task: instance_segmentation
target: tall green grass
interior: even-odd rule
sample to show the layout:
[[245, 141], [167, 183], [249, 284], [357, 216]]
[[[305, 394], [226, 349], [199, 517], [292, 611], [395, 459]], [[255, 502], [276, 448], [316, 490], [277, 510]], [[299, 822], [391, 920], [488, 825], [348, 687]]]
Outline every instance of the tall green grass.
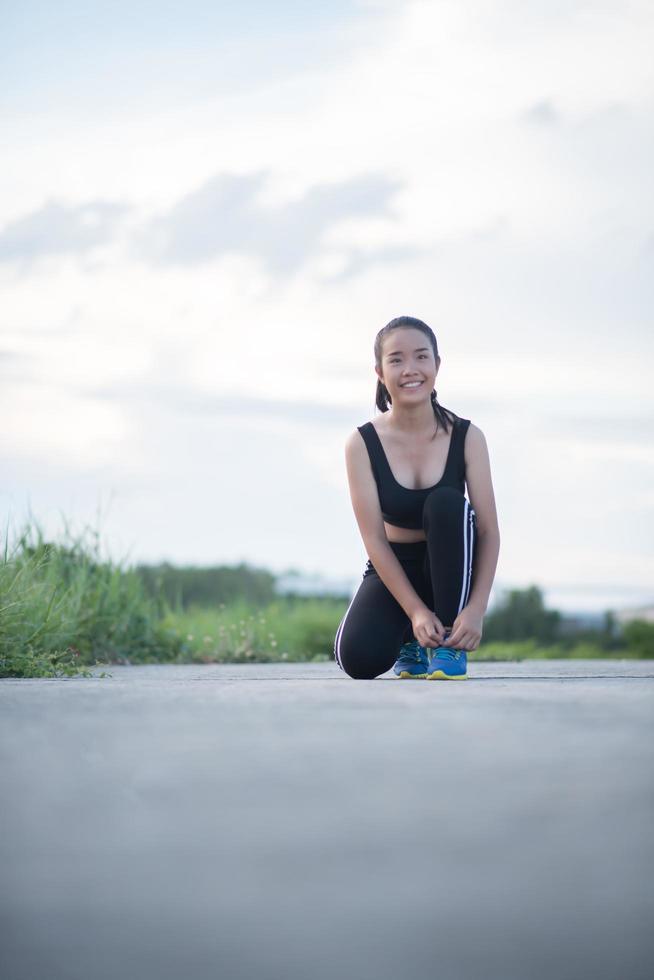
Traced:
[[135, 571], [101, 558], [98, 532], [88, 527], [76, 536], [66, 527], [63, 543], [47, 542], [39, 524], [31, 519], [10, 546], [7, 528], [0, 570], [0, 677], [20, 677], [89, 675], [88, 667], [121, 662], [152, 662], [174, 658], [179, 651], [179, 641], [161, 625], [165, 611], [157, 600], [148, 596], [142, 580]]
[[99, 531], [88, 527], [76, 535], [66, 526], [61, 542], [48, 542], [39, 523], [31, 518], [10, 546], [7, 529], [0, 569], [0, 677], [90, 676], [93, 669], [109, 664], [221, 662], [254, 662], [330, 660], [334, 638], [343, 610], [337, 600], [304, 600], [280, 599], [261, 607], [239, 600], [209, 608], [172, 609], [161, 590], [154, 592], [141, 571], [102, 558]]

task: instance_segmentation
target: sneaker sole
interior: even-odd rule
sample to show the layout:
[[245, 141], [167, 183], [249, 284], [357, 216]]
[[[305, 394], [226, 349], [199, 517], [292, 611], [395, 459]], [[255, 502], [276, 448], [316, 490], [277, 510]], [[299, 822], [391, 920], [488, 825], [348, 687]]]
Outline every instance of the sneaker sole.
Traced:
[[427, 673], [419, 674], [414, 674], [407, 671], [401, 671], [399, 675], [395, 675], [400, 679], [422, 679], [427, 678]]
[[432, 673], [425, 675], [427, 680], [460, 680], [467, 679], [467, 674], [451, 675], [447, 674], [441, 670], [437, 670]]

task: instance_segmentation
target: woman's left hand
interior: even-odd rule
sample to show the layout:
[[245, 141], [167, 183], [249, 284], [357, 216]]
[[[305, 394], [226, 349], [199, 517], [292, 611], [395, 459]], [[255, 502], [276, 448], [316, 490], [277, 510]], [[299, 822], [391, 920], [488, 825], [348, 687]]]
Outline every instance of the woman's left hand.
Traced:
[[482, 634], [483, 614], [473, 607], [467, 606], [459, 613], [453, 624], [451, 632], [441, 645], [455, 649], [463, 649], [467, 651], [474, 651], [479, 645]]

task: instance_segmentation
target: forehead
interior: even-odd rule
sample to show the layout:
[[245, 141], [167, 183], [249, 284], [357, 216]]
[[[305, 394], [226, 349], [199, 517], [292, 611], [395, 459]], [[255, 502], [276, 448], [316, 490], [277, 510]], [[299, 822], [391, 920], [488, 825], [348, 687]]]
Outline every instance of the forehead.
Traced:
[[429, 353], [432, 349], [429, 339], [420, 329], [404, 327], [392, 330], [388, 336], [384, 339], [383, 346], [383, 353], [385, 357], [390, 356], [394, 353], [398, 353], [409, 354], [414, 352], [418, 349], [426, 349]]

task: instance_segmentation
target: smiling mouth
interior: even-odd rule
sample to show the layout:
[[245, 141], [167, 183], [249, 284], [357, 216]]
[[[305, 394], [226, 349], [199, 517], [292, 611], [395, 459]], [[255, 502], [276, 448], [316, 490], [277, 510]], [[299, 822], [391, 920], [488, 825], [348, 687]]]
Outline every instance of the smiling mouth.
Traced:
[[409, 388], [417, 388], [421, 386], [423, 382], [421, 381], [419, 382], [415, 382], [405, 383], [399, 386]]

